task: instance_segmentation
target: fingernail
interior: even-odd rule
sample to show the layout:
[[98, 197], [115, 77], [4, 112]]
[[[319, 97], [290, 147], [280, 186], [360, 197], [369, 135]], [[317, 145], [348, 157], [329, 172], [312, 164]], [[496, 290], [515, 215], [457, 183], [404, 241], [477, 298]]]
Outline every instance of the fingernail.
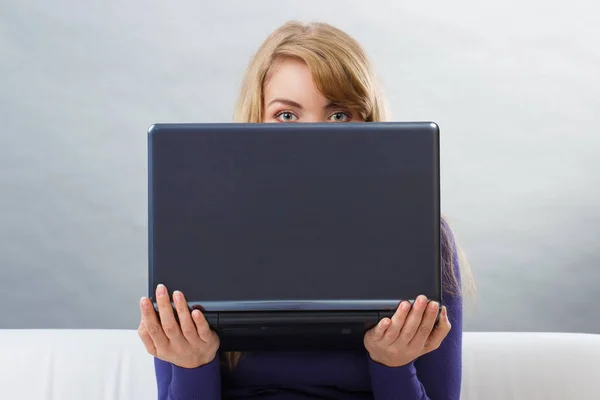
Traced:
[[445, 317], [447, 314], [447, 310], [445, 306], [443, 307], [442, 308], [442, 313]]
[[417, 301], [420, 305], [424, 305], [427, 300], [427, 297], [423, 295], [419, 295], [417, 299]]
[[382, 320], [382, 325], [385, 327], [389, 325], [391, 321], [392, 320], [390, 320], [386, 318], [387, 319]]
[[140, 306], [145, 309], [148, 309], [150, 307], [147, 300], [147, 296], [146, 298], [145, 296], [140, 298]]
[[166, 288], [163, 284], [159, 284], [157, 287], [157, 296], [162, 296], [166, 294]]
[[176, 290], [176, 291], [173, 292], [173, 298], [175, 302], [180, 302], [182, 299], [182, 294], [181, 292]]
[[439, 309], [439, 304], [437, 302], [433, 301], [430, 303], [430, 307], [433, 309]]
[[406, 311], [408, 310], [410, 306], [408, 302], [404, 301], [401, 304], [401, 309], [402, 311]]

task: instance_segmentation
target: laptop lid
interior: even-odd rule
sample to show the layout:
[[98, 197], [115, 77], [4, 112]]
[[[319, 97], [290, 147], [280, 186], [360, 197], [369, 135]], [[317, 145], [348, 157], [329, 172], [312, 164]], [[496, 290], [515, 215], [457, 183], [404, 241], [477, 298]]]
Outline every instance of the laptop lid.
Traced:
[[165, 284], [170, 291], [181, 289], [192, 307], [201, 306], [205, 313], [296, 310], [332, 312], [393, 310], [402, 299], [413, 300], [419, 293], [441, 302], [440, 236], [439, 129], [434, 123], [389, 123], [256, 124], [155, 124], [148, 131], [149, 192], [149, 297], [155, 302], [154, 289], [159, 282]]

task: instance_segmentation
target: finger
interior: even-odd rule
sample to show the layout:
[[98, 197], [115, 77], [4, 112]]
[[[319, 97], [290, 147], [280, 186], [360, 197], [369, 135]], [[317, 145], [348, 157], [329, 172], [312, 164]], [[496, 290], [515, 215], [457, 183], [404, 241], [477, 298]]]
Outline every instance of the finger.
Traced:
[[415, 335], [409, 344], [411, 346], [420, 349], [424, 347], [427, 340], [434, 326], [439, 310], [439, 305], [436, 301], [431, 301], [427, 306], [424, 313], [421, 323]]
[[140, 301], [140, 305], [142, 316], [142, 320], [146, 329], [152, 340], [156, 348], [163, 348], [168, 345], [169, 341], [163, 330], [159, 320], [156, 314], [156, 311], [151, 301], [146, 297], [142, 297]]
[[438, 349], [442, 342], [447, 336], [451, 329], [451, 325], [447, 315], [447, 310], [445, 306], [443, 306], [438, 324], [434, 327], [428, 339], [422, 352], [422, 355]]
[[419, 295], [416, 299], [408, 316], [402, 328], [398, 339], [404, 343], [408, 344], [412, 340], [416, 333], [421, 323], [424, 311], [427, 305], [427, 299], [424, 295]]
[[408, 315], [410, 308], [410, 302], [404, 301], [400, 303], [398, 308], [392, 317], [390, 326], [388, 327], [383, 336], [382, 341], [383, 342], [390, 344], [396, 341], [399, 335]]
[[374, 342], [380, 341], [383, 338], [386, 331], [390, 326], [391, 324], [391, 319], [386, 317], [386, 318], [381, 319], [379, 323], [374, 327], [369, 330], [369, 339]]
[[172, 341], [180, 341], [184, 339], [178, 323], [175, 318], [172, 305], [171, 304], [167, 289], [163, 284], [158, 284], [156, 291], [156, 295], [161, 324], [166, 336]]
[[183, 293], [179, 291], [175, 291], [173, 294], [173, 298], [177, 312], [178, 317], [181, 330], [183, 335], [187, 341], [191, 343], [196, 342], [199, 338], [196, 326], [192, 318], [186, 301]]
[[142, 341], [147, 352], [153, 356], [157, 356], [157, 351], [153, 341], [143, 321], [141, 321], [138, 328], [138, 334], [140, 337]]
[[196, 308], [191, 314], [196, 327], [197, 333], [200, 338], [206, 343], [207, 343], [211, 340], [212, 336], [211, 328], [210, 327], [202, 312]]

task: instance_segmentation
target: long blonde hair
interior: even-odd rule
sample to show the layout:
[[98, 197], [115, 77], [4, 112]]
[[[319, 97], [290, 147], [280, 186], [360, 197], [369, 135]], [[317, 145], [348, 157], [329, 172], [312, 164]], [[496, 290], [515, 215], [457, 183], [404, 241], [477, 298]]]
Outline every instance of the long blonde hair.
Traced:
[[[387, 109], [376, 76], [364, 51], [357, 41], [341, 30], [325, 23], [316, 22], [305, 24], [291, 20], [273, 31], [262, 44], [249, 63], [245, 74], [234, 114], [234, 121], [258, 123], [263, 122], [264, 88], [273, 66], [282, 59], [293, 58], [301, 60], [307, 64], [317, 88], [327, 99], [341, 106], [356, 110], [366, 122], [378, 122], [387, 120]], [[472, 282], [470, 271], [463, 254], [459, 249], [457, 255], [452, 251], [442, 253], [444, 282], [448, 282], [443, 292], [462, 295]], [[441, 229], [442, 246], [446, 249], [454, 249], [454, 236], [448, 223], [443, 217]], [[238, 352], [224, 353], [227, 364], [232, 368], [236, 365], [242, 354]], [[456, 255], [460, 258], [460, 275], [456, 274], [453, 267]]]

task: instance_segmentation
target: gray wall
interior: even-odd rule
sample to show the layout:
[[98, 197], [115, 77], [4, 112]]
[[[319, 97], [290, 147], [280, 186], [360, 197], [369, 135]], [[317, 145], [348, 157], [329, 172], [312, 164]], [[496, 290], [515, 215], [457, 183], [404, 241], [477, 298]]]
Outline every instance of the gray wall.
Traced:
[[599, 129], [595, 118], [600, 110], [600, 27], [596, 2], [498, 1], [409, 2], [387, 1], [305, 1], [170, 2], [160, 1], [96, 2], [3, 0], [0, 10], [0, 285], [0, 328], [133, 328], [138, 325], [138, 298], [145, 294], [147, 270], [146, 128], [155, 121], [188, 122], [229, 121], [243, 69], [253, 51], [270, 31], [288, 19], [326, 20], [348, 31], [364, 44], [384, 82], [395, 120], [437, 120], [443, 131], [443, 206], [469, 255], [480, 293], [475, 307], [467, 315], [467, 330], [515, 330], [600, 331], [596, 302], [600, 291], [600, 228]]

